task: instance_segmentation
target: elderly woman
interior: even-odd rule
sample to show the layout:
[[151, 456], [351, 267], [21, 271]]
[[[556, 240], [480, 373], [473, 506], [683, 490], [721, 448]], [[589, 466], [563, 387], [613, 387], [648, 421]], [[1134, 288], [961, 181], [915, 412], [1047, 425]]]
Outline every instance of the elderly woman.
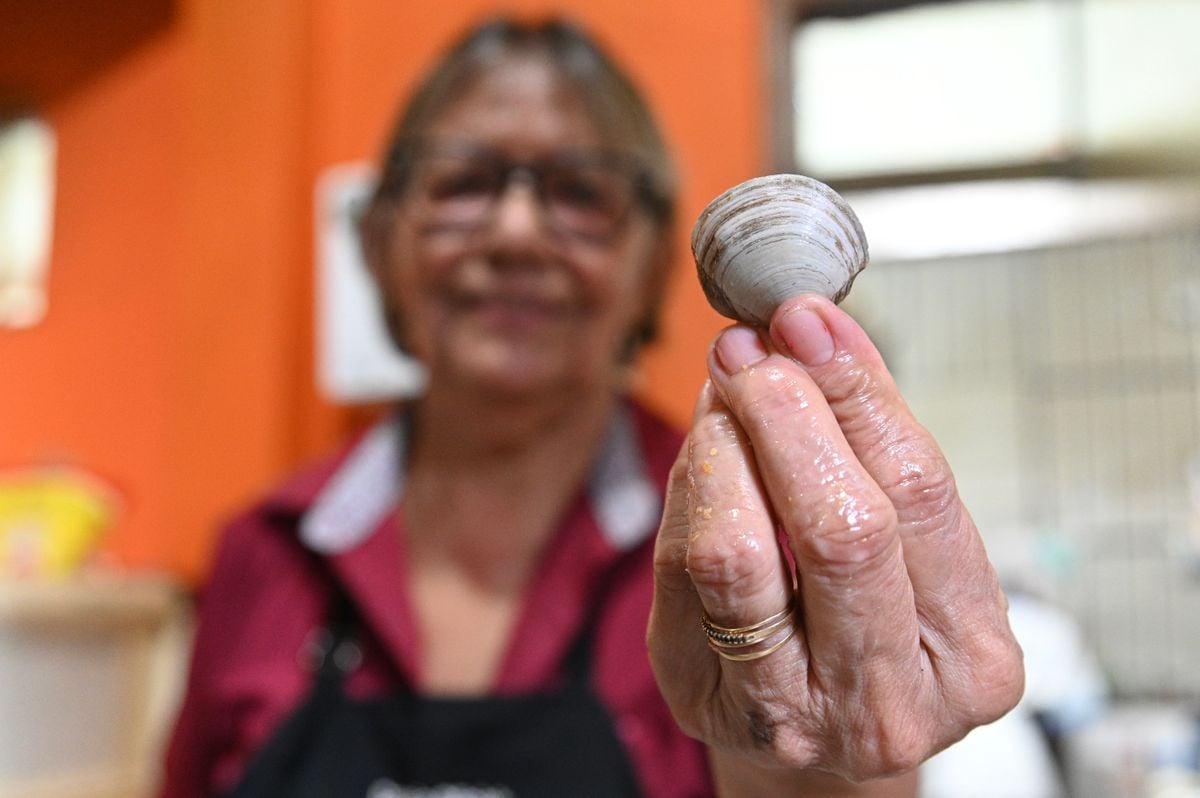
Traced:
[[201, 610], [189, 690], [168, 755], [164, 796], [358, 796], [907, 795], [920, 760], [1009, 708], [1022, 690], [1021, 656], [1007, 628], [1004, 599], [937, 446], [908, 413], [877, 353], [856, 323], [825, 300], [803, 297], [780, 308], [767, 334], [736, 325], [718, 336], [687, 441], [622, 393], [628, 364], [653, 331], [672, 247], [673, 170], [652, 117], [626, 78], [582, 33], [559, 22], [526, 25], [501, 21], [474, 30], [430, 73], [399, 122], [363, 225], [365, 250], [398, 344], [428, 366], [428, 390], [332, 459], [294, 478], [227, 529]]

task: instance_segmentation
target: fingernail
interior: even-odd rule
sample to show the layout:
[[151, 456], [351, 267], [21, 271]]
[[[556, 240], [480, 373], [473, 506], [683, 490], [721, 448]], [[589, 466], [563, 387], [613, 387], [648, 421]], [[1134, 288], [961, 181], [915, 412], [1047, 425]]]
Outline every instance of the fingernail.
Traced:
[[768, 353], [755, 329], [738, 325], [724, 331], [716, 342], [715, 349], [717, 362], [727, 374], [733, 374], [758, 362], [767, 357]]
[[808, 366], [819, 366], [829, 361], [834, 355], [834, 344], [832, 336], [823, 319], [815, 312], [806, 308], [799, 308], [778, 318], [775, 323], [775, 332], [792, 357]]

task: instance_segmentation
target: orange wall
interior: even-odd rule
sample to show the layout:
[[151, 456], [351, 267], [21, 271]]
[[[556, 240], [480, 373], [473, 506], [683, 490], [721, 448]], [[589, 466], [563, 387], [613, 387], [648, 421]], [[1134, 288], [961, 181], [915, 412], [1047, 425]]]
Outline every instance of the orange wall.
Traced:
[[[68, 458], [114, 479], [127, 495], [128, 510], [105, 546], [133, 567], [164, 567], [193, 580], [203, 573], [217, 522], [294, 465], [325, 450], [362, 419], [364, 413], [329, 407], [314, 394], [312, 359], [312, 184], [322, 169], [340, 161], [374, 156], [400, 99], [451, 35], [496, 5], [478, 1], [423, 3], [389, 0], [263, 0], [253, 3], [183, 0], [171, 28], [44, 111], [60, 135], [59, 189], [48, 320], [33, 330], [0, 333], [0, 463]], [[689, 221], [716, 192], [762, 169], [762, 23], [758, 0], [724, 2], [581, 0], [565, 9], [597, 34], [634, 75], [659, 111], [685, 175], [681, 218]], [[705, 305], [690, 270], [685, 229], [679, 232], [680, 260], [666, 318], [665, 343], [643, 359], [644, 396], [683, 424], [704, 374], [704, 349], [721, 322]], [[528, 0], [503, 6], [520, 14], [562, 10], [562, 5]]]
[[58, 133], [56, 220], [50, 280], [49, 318], [29, 330], [0, 332], [0, 464], [65, 460], [87, 466], [114, 480], [129, 499], [123, 525], [111, 541], [111, 546], [137, 564], [160, 561], [163, 550], [155, 536], [169, 532], [165, 523], [169, 510], [165, 434], [172, 420], [164, 385], [171, 361], [170, 264], [177, 258], [174, 236], [179, 220], [179, 160], [175, 152], [182, 128], [173, 110], [177, 95], [181, 54], [174, 41], [160, 40], [136, 52], [86, 86], [45, 111]]

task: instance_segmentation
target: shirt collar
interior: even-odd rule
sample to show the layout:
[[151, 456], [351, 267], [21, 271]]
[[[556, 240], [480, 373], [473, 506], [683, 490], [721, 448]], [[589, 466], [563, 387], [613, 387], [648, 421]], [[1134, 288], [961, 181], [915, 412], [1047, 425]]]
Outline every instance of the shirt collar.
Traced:
[[[310, 549], [328, 556], [348, 551], [363, 543], [398, 506], [404, 490], [407, 437], [403, 415], [397, 415], [375, 425], [355, 444], [317, 493], [314, 501], [300, 522], [300, 540]], [[620, 551], [632, 549], [654, 532], [661, 513], [661, 494], [648, 473], [636, 427], [627, 404], [619, 404], [610, 421], [601, 449], [588, 481], [588, 498], [598, 526], [609, 545]]]

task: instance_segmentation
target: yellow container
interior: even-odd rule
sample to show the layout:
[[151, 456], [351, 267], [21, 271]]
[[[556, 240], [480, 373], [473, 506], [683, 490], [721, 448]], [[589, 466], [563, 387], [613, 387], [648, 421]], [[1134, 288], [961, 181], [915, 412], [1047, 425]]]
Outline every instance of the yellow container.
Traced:
[[62, 468], [21, 470], [0, 476], [0, 575], [7, 577], [62, 578], [71, 574], [84, 562], [115, 516], [116, 498], [114, 492], [98, 480], [81, 471]]

